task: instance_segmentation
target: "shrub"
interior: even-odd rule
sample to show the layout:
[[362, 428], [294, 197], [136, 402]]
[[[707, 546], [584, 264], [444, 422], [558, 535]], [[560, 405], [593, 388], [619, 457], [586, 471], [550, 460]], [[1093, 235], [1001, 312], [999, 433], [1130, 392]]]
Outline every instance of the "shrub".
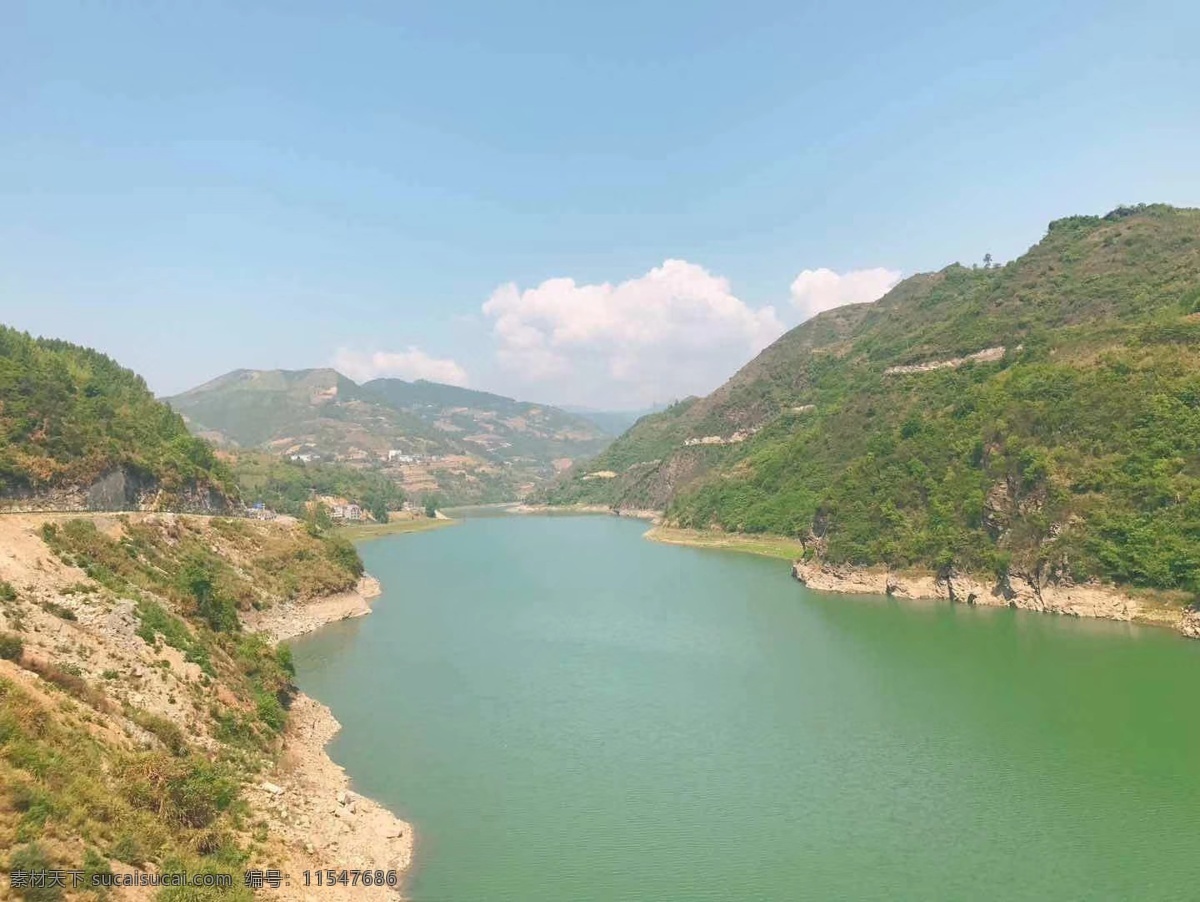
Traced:
[[35, 660], [26, 659], [22, 664], [29, 670], [37, 674], [44, 680], [57, 686], [70, 695], [99, 711], [107, 712], [111, 710], [112, 706], [107, 697], [102, 691], [90, 685], [74, 665], [59, 666]]
[[[34, 842], [14, 850], [9, 858], [8, 865], [9, 872], [20, 870], [28, 872], [51, 870], [54, 866], [40, 846]], [[27, 902], [59, 902], [64, 896], [63, 888], [51, 884], [51, 886], [28, 886], [16, 889]]]
[[125, 790], [130, 802], [135, 806], [155, 813], [166, 822], [179, 826], [196, 829], [208, 827], [232, 804], [237, 794], [237, 784], [222, 767], [198, 757], [180, 758], [159, 753], [148, 753], [133, 758], [124, 770]]
[[180, 727], [172, 721], [162, 716], [145, 712], [140, 712], [134, 715], [133, 721], [159, 739], [165, 748], [178, 757], [183, 757], [187, 755], [189, 750], [189, 745]]
[[23, 641], [21, 637], [13, 633], [0, 633], [0, 659], [12, 660], [15, 661], [20, 660], [23, 654]]
[[77, 621], [77, 616], [73, 610], [57, 603], [52, 601], [44, 601], [41, 605], [44, 610], [62, 619], [70, 621]]
[[111, 858], [136, 866], [141, 866], [145, 860], [145, 852], [139, 840], [127, 832], [120, 835], [109, 852]]
[[362, 576], [365, 568], [357, 550], [351, 542], [343, 537], [335, 536], [325, 539], [327, 552], [327, 556], [340, 568], [350, 573], [356, 578]]
[[0, 580], [0, 602], [8, 602], [16, 600], [17, 593], [14, 587], [6, 581]]

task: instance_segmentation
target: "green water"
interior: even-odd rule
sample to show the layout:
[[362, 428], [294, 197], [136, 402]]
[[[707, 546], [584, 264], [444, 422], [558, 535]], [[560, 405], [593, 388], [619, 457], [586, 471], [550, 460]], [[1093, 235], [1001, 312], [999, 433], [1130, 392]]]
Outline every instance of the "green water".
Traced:
[[386, 588], [371, 617], [334, 625], [296, 644], [301, 687], [330, 705], [345, 728], [330, 750], [361, 790], [415, 822], [418, 862], [407, 889], [416, 902], [877, 899], [1200, 899], [1200, 732], [1200, 645], [1162, 631], [1011, 611], [809, 594], [790, 579], [785, 563], [748, 556], [659, 545], [641, 539], [644, 524], [608, 517], [473, 519], [456, 528], [381, 540], [361, 546], [367, 565]]

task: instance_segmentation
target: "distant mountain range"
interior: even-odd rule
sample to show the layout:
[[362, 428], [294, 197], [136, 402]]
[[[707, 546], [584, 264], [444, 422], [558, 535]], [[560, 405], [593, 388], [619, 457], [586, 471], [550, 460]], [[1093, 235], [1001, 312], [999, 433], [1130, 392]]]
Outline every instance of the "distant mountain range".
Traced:
[[660, 404], [637, 410], [603, 411], [584, 407], [563, 406], [563, 410], [580, 416], [589, 420], [607, 434], [618, 436], [630, 428], [641, 418], [664, 410], [668, 405]]
[[331, 368], [290, 371], [237, 370], [166, 400], [196, 434], [226, 448], [262, 450], [306, 460], [337, 461], [389, 470], [414, 494], [440, 493], [444, 500], [467, 502], [505, 500], [518, 497], [578, 459], [596, 454], [611, 441], [612, 435], [590, 418], [547, 405], [523, 402], [495, 394], [421, 380], [378, 379], [359, 385]]

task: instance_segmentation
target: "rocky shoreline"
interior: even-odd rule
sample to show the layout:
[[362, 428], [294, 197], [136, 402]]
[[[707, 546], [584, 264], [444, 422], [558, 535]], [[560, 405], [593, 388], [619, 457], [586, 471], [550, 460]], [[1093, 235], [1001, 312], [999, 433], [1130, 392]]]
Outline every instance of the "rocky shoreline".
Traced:
[[[305, 887], [301, 874], [325, 869], [394, 872], [402, 879], [412, 862], [414, 842], [413, 827], [376, 802], [352, 791], [350, 777], [328, 756], [327, 745], [342, 727], [327, 706], [299, 692], [292, 701], [282, 754], [270, 778], [259, 785], [253, 805], [283, 846], [284, 870], [291, 875], [291, 884], [273, 894], [282, 899], [306, 899], [317, 893], [323, 898], [398, 900], [402, 897], [397, 887], [379, 886]], [[275, 643], [309, 633], [329, 623], [370, 614], [369, 600], [381, 594], [380, 583], [366, 574], [353, 591], [307, 602], [291, 602], [245, 618], [247, 628], [269, 635]]]
[[1003, 580], [992, 580], [960, 574], [941, 576], [936, 574], [827, 564], [822, 562], [801, 560], [793, 563], [792, 574], [802, 584], [815, 591], [845, 594], [869, 594], [912, 599], [937, 599], [974, 605], [1003, 606], [1032, 611], [1171, 627], [1192, 638], [1200, 638], [1200, 613], [1129, 594], [1115, 587], [1096, 583], [1076, 585], [1041, 584], [1016, 576]]
[[381, 587], [377, 579], [365, 574], [354, 589], [346, 592], [306, 601], [290, 601], [277, 604], [265, 610], [245, 612], [242, 616], [243, 625], [249, 630], [267, 635], [274, 642], [286, 641], [308, 633], [330, 623], [367, 615], [371, 610], [369, 601], [381, 594]]
[[[253, 806], [281, 847], [282, 869], [290, 878], [290, 884], [272, 894], [281, 899], [306, 899], [315, 896], [398, 901], [401, 897], [399, 886], [413, 859], [414, 836], [410, 825], [376, 802], [352, 791], [349, 776], [327, 754], [326, 747], [341, 727], [326, 706], [301, 693], [292, 702], [282, 757], [267, 779], [250, 791]], [[329, 869], [396, 873], [398, 886], [306, 886], [303, 875]]]

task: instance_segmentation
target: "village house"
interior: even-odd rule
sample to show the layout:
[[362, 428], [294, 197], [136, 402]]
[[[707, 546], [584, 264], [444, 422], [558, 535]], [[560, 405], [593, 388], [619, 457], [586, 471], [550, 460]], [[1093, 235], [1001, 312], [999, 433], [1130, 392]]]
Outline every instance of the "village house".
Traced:
[[330, 515], [333, 520], [342, 520], [355, 522], [364, 520], [364, 513], [362, 509], [359, 505], [351, 503], [345, 504], [336, 504], [331, 508]]

